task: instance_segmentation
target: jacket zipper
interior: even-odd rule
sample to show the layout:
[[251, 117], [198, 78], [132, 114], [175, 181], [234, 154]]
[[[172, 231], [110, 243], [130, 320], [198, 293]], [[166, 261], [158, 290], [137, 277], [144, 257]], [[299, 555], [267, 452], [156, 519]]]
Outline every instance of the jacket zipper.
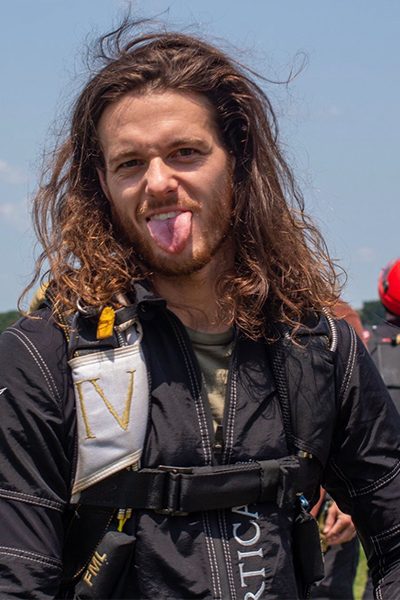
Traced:
[[[172, 312], [168, 311], [168, 316], [179, 345], [186, 359], [185, 364], [191, 384], [191, 391], [193, 396], [201, 401], [203, 410], [199, 412], [198, 417], [201, 423], [201, 428], [207, 428], [207, 437], [203, 436], [203, 445], [205, 457], [205, 463], [211, 465], [214, 459], [222, 450], [222, 459], [219, 463], [226, 464], [227, 450], [223, 426], [219, 426], [214, 434], [212, 427], [211, 411], [208, 400], [204, 395], [202, 386], [198, 379], [198, 373], [199, 369], [195, 355], [187, 334], [180, 321]], [[211, 570], [217, 568], [218, 589], [214, 589], [214, 600], [236, 600], [236, 594], [232, 574], [228, 572], [227, 562], [231, 560], [224, 548], [224, 534], [221, 527], [220, 521], [223, 517], [223, 511], [214, 512], [208, 511], [204, 517], [205, 533], [213, 547], [213, 552], [209, 552]], [[230, 374], [233, 362], [234, 350], [230, 360], [226, 399], [222, 424], [226, 422], [231, 399], [230, 388], [232, 378]]]
[[[237, 341], [237, 332], [235, 332], [232, 351], [229, 362], [228, 371], [228, 375], [221, 432], [223, 453], [221, 463], [228, 465], [231, 461], [233, 442], [234, 426], [236, 415], [237, 389], [237, 371], [235, 368], [236, 363]], [[228, 588], [230, 592], [229, 599], [236, 600], [237, 596], [237, 592], [236, 588], [229, 542], [229, 537], [227, 529], [227, 514], [230, 509], [218, 510], [218, 522], [220, 537], [221, 548], [223, 559], [223, 564], [228, 580]]]

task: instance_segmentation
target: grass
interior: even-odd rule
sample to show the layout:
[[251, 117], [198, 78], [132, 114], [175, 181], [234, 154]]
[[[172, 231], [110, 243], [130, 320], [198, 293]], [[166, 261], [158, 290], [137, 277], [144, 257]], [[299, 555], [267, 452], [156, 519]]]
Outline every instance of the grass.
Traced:
[[367, 566], [365, 554], [361, 546], [360, 547], [360, 556], [358, 565], [357, 572], [353, 588], [355, 600], [361, 600], [365, 587], [367, 579]]

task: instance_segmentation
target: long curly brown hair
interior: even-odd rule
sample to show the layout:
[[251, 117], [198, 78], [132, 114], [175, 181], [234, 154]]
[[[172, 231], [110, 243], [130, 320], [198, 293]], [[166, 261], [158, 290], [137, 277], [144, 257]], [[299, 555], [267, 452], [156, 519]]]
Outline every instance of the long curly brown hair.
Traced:
[[120, 239], [112, 222], [109, 204], [101, 189], [96, 168], [103, 168], [103, 159], [97, 133], [98, 122], [105, 108], [130, 91], [174, 90], [200, 93], [207, 97], [214, 108], [218, 127], [226, 148], [236, 159], [233, 176], [234, 200], [232, 231], [235, 248], [235, 270], [222, 276], [218, 284], [221, 310], [252, 338], [263, 331], [265, 320], [297, 325], [310, 311], [317, 312], [336, 303], [339, 286], [337, 273], [320, 233], [305, 213], [303, 199], [279, 145], [277, 120], [268, 97], [256, 82], [254, 73], [202, 39], [179, 33], [161, 31], [137, 32], [138, 24], [125, 21], [118, 29], [99, 39], [97, 58], [101, 65], [85, 86], [74, 104], [69, 133], [57, 147], [42, 177], [42, 182], [33, 202], [33, 217], [35, 229], [43, 250], [37, 261], [34, 278], [21, 297], [38, 282], [46, 262], [49, 267], [43, 278], [50, 280], [55, 304], [65, 312], [75, 311], [77, 299], [88, 306], [118, 305], [117, 294], [132, 294], [133, 283], [146, 275], [136, 260], [132, 247]]

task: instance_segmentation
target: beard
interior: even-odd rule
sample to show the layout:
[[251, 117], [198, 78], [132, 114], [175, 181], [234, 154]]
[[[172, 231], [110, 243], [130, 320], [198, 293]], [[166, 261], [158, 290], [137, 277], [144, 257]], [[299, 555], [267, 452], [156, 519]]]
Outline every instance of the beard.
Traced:
[[[188, 276], [202, 269], [211, 261], [231, 237], [232, 185], [230, 177], [219, 185], [214, 194], [210, 194], [209, 205], [203, 211], [207, 213], [200, 225], [200, 230], [193, 231], [193, 222], [191, 239], [181, 254], [171, 254], [161, 251], [149, 237], [143, 233], [134, 222], [123, 222], [115, 212], [113, 216], [114, 225], [120, 238], [126, 246], [133, 250], [138, 262], [150, 272], [165, 277]], [[192, 210], [194, 218], [200, 212], [198, 203], [192, 200], [179, 202], [186, 209]], [[149, 204], [145, 207], [141, 207], [137, 213], [145, 212], [145, 209], [154, 208]], [[176, 199], [168, 201], [170, 205], [177, 204]], [[157, 202], [157, 208], [161, 204]], [[164, 207], [168, 207], [167, 201]]]
[[218, 252], [229, 237], [230, 224], [229, 221], [224, 231], [221, 231], [221, 235], [217, 238], [213, 235], [212, 241], [205, 246], [203, 250], [187, 257], [176, 257], [172, 260], [169, 256], [156, 256], [146, 239], [139, 245], [140, 250], [136, 251], [136, 243], [134, 248], [135, 254], [140, 262], [149, 270], [156, 274], [167, 277], [188, 276], [200, 270], [208, 264]]

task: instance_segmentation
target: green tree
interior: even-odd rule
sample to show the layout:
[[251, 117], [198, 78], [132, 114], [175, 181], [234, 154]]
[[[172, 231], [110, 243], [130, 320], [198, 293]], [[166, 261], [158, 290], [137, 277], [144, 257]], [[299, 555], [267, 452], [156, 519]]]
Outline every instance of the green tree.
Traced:
[[0, 332], [4, 331], [7, 327], [13, 323], [19, 318], [20, 314], [18, 311], [14, 310], [13, 311], [3, 312], [5, 313], [0, 313]]
[[359, 313], [361, 320], [364, 325], [371, 325], [378, 324], [381, 320], [385, 318], [385, 310], [383, 306], [379, 300], [373, 301], [365, 301], [362, 307], [359, 311]]

